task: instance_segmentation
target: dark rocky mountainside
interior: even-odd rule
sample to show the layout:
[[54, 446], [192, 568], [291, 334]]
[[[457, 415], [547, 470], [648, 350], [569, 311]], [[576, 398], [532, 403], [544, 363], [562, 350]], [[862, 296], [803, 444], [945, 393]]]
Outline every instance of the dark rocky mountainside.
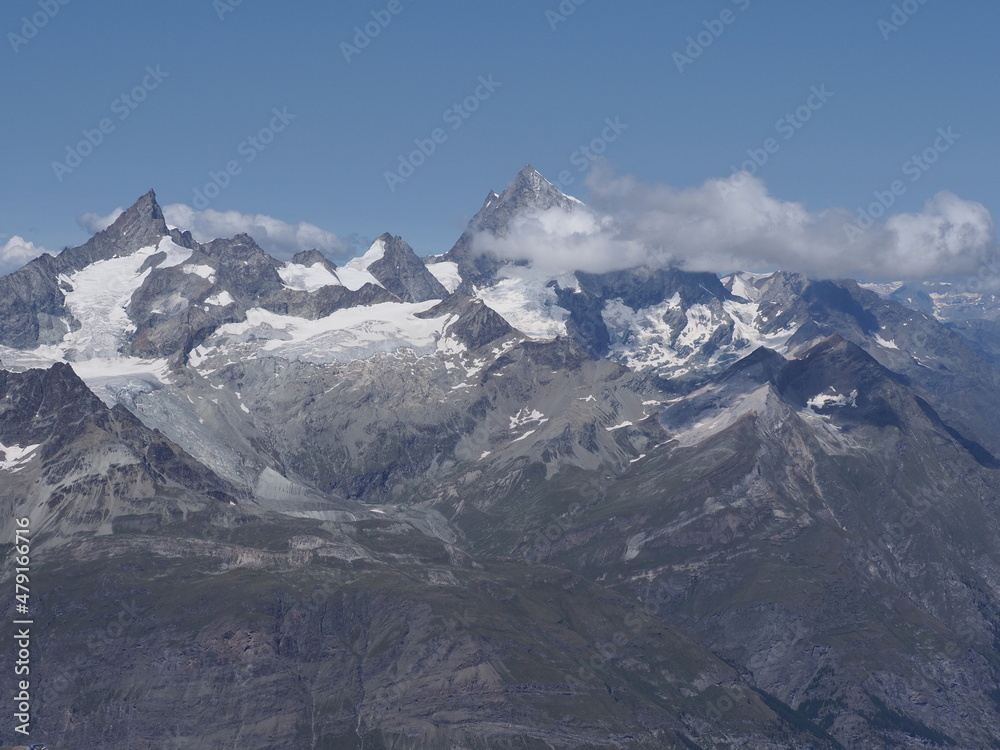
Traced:
[[426, 265], [402, 238], [385, 233], [376, 240], [384, 244], [384, 255], [369, 265], [368, 270], [388, 291], [404, 302], [423, 302], [429, 300], [438, 300], [448, 296], [448, 291], [428, 270]]
[[0, 370], [0, 446], [18, 446], [27, 452], [3, 473], [3, 518], [31, 517], [35, 548], [97, 533], [109, 533], [134, 526], [149, 528], [181, 518], [188, 512], [238, 500], [240, 491], [186, 454], [183, 449], [147, 427], [122, 406], [106, 407], [67, 365], [54, 365], [50, 369], [11, 373]]

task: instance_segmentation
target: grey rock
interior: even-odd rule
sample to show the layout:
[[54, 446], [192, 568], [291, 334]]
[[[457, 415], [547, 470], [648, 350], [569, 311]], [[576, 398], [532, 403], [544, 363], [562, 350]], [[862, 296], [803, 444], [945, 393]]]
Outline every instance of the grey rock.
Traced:
[[404, 302], [422, 302], [434, 299], [444, 299], [449, 293], [427, 269], [425, 264], [402, 238], [385, 233], [378, 238], [384, 242], [385, 251], [383, 257], [370, 265], [367, 270], [390, 292]]

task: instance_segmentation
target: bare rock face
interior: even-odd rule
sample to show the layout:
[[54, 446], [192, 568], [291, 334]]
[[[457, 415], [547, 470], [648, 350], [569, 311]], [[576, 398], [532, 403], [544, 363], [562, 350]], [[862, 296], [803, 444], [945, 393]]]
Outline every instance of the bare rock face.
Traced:
[[74, 270], [96, 261], [129, 255], [142, 248], [157, 245], [162, 238], [171, 234], [166, 225], [164, 217], [154, 192], [150, 190], [123, 213], [106, 229], [98, 233], [84, 245], [72, 251], [59, 255], [66, 265], [72, 264]]
[[448, 296], [448, 292], [428, 270], [425, 264], [402, 238], [386, 233], [377, 239], [384, 243], [384, 253], [382, 258], [374, 262], [368, 267], [368, 271], [390, 292], [403, 302], [421, 302], [434, 299], [443, 299]]
[[[36, 734], [68, 747], [155, 748], [211, 746], [238, 736], [244, 748], [361, 747], [676, 747], [706, 734], [731, 737], [730, 747], [748, 746], [776, 732], [789, 740], [775, 747], [804, 747], [809, 738], [774, 712], [760, 695], [742, 685], [735, 671], [677, 632], [663, 626], [623, 598], [597, 589], [573, 573], [545, 566], [469, 564], [439, 543], [428, 544], [414, 528], [380, 520], [349, 529], [218, 511], [150, 534], [125, 533], [85, 542], [52, 561], [40, 597], [38, 674], [53, 676], [40, 695]], [[701, 685], [713, 696], [734, 695], [737, 702], [710, 725], [695, 694], [657, 689], [662, 680]], [[364, 563], [346, 561], [341, 550], [367, 548]], [[813, 747], [834, 748], [834, 742], [815, 737]], [[186, 537], [194, 529], [206, 538]]]
[[507, 321], [479, 300], [458, 293], [449, 296], [438, 305], [423, 313], [419, 313], [417, 317], [436, 318], [446, 314], [456, 315], [457, 319], [446, 329], [446, 333], [472, 350], [479, 349], [513, 334], [514, 330]]
[[31, 370], [21, 373], [0, 372], [0, 443], [8, 453], [15, 447], [17, 459], [4, 472], [3, 514], [5, 531], [13, 535], [13, 517], [29, 517], [37, 535], [35, 543], [56, 546], [77, 535], [111, 530], [114, 525], [148, 514], [144, 527], [154, 527], [191, 509], [237, 501], [238, 491], [161, 435], [151, 431], [122, 406], [108, 408], [86, 386], [68, 365], [55, 365], [47, 370]]

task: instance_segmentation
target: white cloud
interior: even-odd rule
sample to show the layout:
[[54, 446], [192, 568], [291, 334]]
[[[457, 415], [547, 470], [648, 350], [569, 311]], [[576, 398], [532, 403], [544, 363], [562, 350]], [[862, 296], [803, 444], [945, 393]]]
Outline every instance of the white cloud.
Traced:
[[485, 232], [476, 236], [475, 247], [510, 259], [530, 260], [534, 266], [554, 272], [572, 270], [603, 272], [642, 265], [660, 266], [677, 265], [692, 270], [716, 271], [785, 269], [805, 272], [817, 277], [916, 278], [974, 273], [982, 258], [995, 248], [995, 225], [986, 207], [943, 191], [929, 200], [920, 213], [894, 215], [866, 230], [858, 229], [850, 212], [838, 208], [812, 213], [801, 204], [771, 197], [762, 181], [745, 174], [739, 179], [709, 180], [699, 187], [684, 189], [642, 183], [631, 177], [616, 177], [603, 164], [593, 170], [587, 181], [592, 193], [590, 205], [567, 213], [558, 208], [516, 216], [507, 235], [500, 240]]
[[964, 200], [948, 192], [942, 192], [927, 201], [922, 212], [918, 214], [898, 214], [887, 219], [886, 228], [896, 237], [897, 267], [910, 267], [913, 276], [917, 277], [951, 273], [972, 273], [988, 250], [995, 245], [994, 223], [988, 210], [981, 204]]
[[563, 271], [574, 270], [601, 272], [655, 263], [647, 247], [638, 241], [625, 237], [611, 217], [598, 215], [587, 207], [576, 205], [571, 213], [557, 207], [543, 210], [523, 212], [514, 217], [504, 237], [498, 238], [488, 232], [481, 232], [474, 237], [473, 246], [477, 251], [492, 252], [502, 258], [530, 261], [534, 268], [556, 274]]
[[343, 255], [348, 249], [348, 244], [335, 234], [310, 223], [302, 222], [290, 224], [263, 214], [244, 214], [236, 211], [196, 210], [184, 204], [172, 204], [162, 208], [168, 225], [177, 227], [183, 231], [189, 230], [197, 241], [206, 242], [219, 238], [227, 238], [242, 233], [251, 235], [261, 247], [278, 258], [288, 258], [300, 251], [314, 248], [332, 256]]
[[37, 246], [19, 236], [13, 236], [4, 244], [0, 248], [0, 274], [7, 274], [16, 270], [29, 261], [40, 255], [49, 252], [43, 247]]
[[95, 234], [107, 228], [124, 212], [123, 208], [119, 207], [106, 216], [102, 216], [96, 213], [90, 212], [84, 214], [77, 219], [78, 225], [91, 234]]

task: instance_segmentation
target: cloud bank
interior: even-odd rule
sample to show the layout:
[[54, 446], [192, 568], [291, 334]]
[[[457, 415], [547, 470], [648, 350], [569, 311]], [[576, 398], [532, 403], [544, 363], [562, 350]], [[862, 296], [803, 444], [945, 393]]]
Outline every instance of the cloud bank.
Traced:
[[[351, 243], [315, 225], [305, 222], [290, 224], [263, 214], [246, 214], [235, 211], [197, 210], [185, 204], [172, 204], [162, 208], [168, 226], [191, 232], [198, 242], [207, 242], [219, 238], [227, 238], [242, 233], [250, 234], [262, 248], [279, 259], [286, 259], [303, 250], [316, 249], [331, 257], [342, 257], [351, 253]], [[111, 225], [124, 210], [118, 208], [105, 216], [94, 213], [83, 214], [76, 222], [91, 234], [101, 231]]]
[[6, 275], [18, 269], [31, 260], [40, 255], [49, 252], [43, 247], [37, 246], [19, 236], [13, 236], [0, 247], [0, 275]]
[[590, 204], [568, 213], [558, 208], [517, 215], [503, 239], [484, 232], [474, 238], [474, 247], [508, 259], [530, 261], [534, 267], [555, 273], [570, 270], [605, 272], [643, 265], [715, 272], [786, 270], [801, 271], [818, 278], [911, 279], [972, 274], [996, 248], [995, 226], [989, 211], [982, 205], [945, 191], [929, 199], [920, 213], [899, 213], [863, 229], [849, 211], [837, 208], [812, 213], [801, 204], [771, 197], [762, 181], [744, 173], [737, 179], [715, 179], [689, 190], [643, 183], [631, 177], [615, 177], [604, 164], [597, 166], [587, 179], [592, 195]]

